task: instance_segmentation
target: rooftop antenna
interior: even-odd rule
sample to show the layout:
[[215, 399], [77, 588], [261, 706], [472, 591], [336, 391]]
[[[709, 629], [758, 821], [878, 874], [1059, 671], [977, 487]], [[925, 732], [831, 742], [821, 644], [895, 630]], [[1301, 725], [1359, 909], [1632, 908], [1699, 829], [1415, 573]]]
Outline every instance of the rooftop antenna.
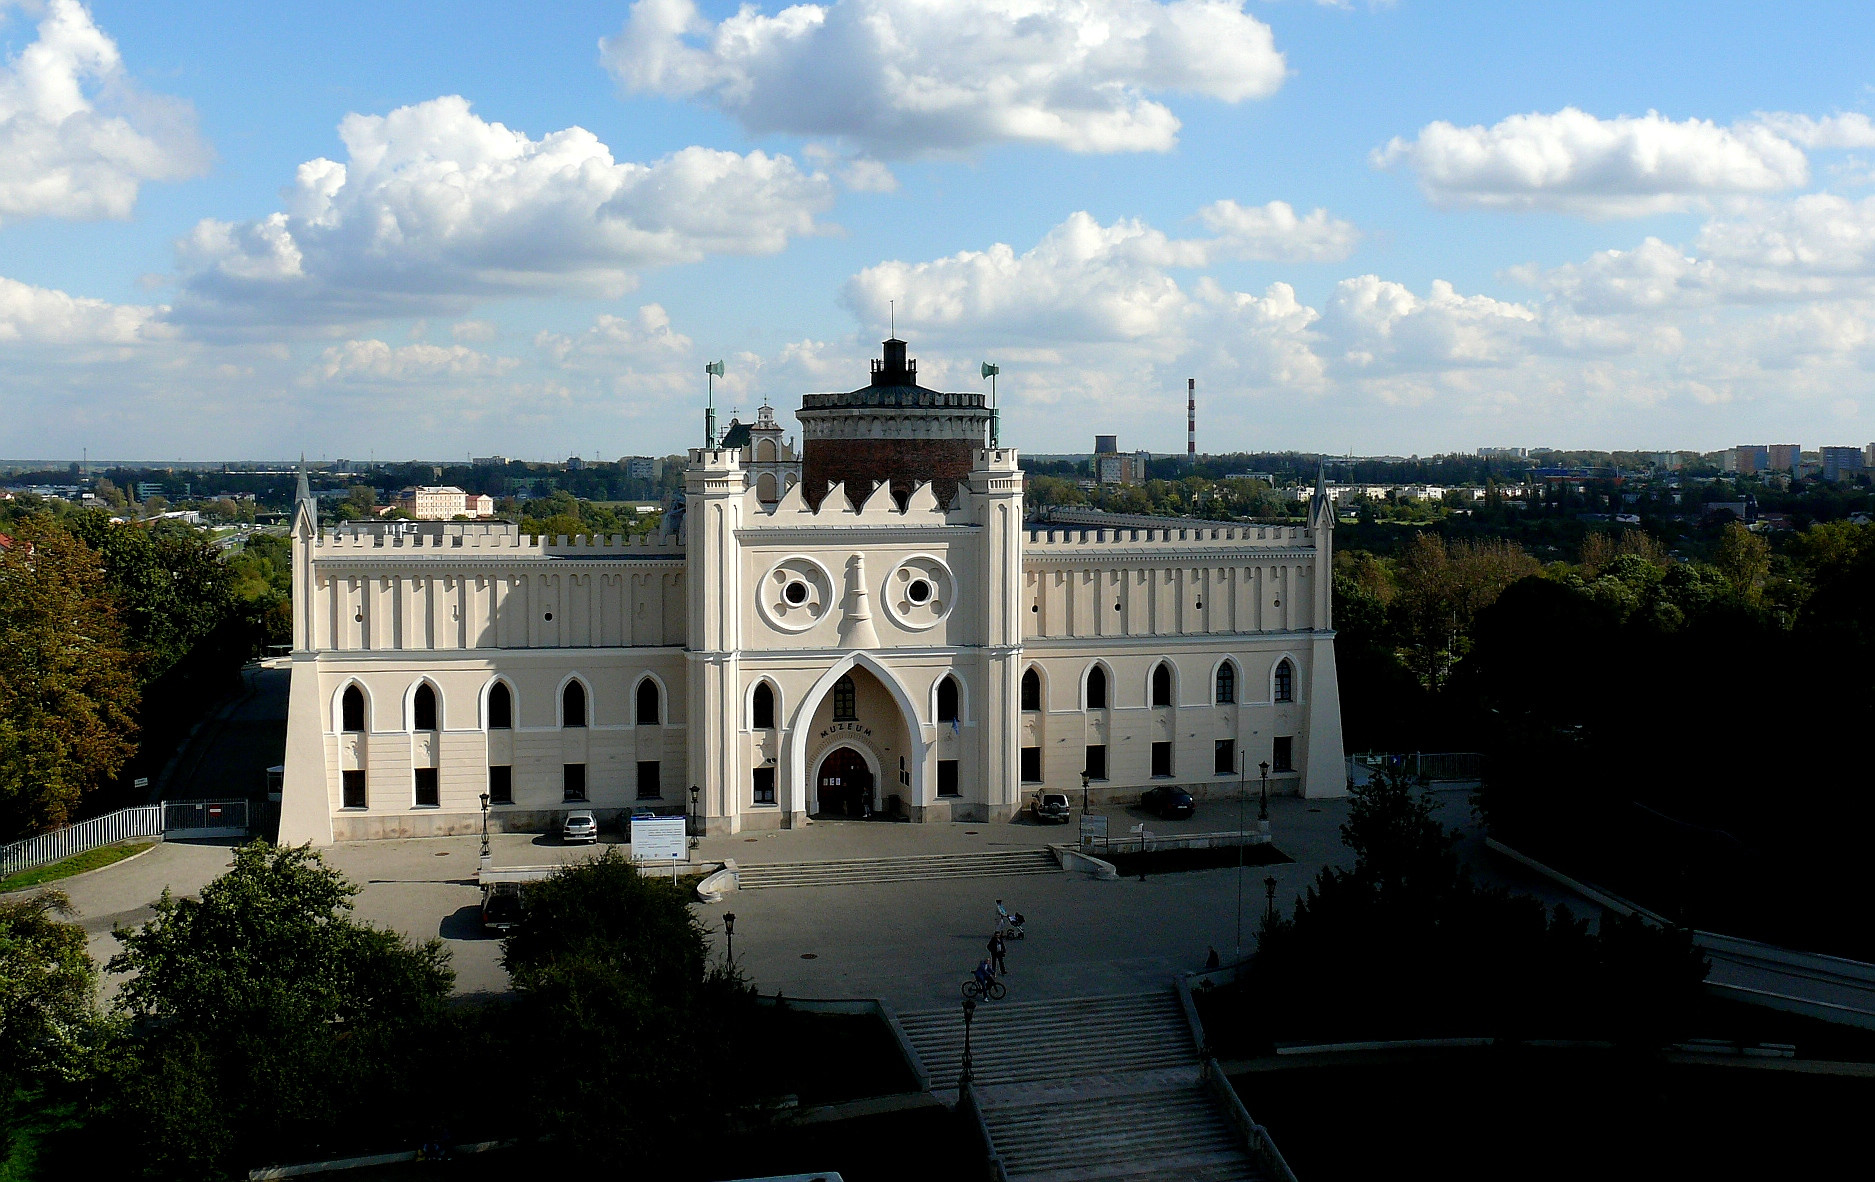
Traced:
[[895, 300], [889, 300], [889, 330], [892, 337], [896, 340], [895, 319]]
[[985, 362], [981, 366], [981, 375], [990, 379], [992, 383], [992, 395], [990, 419], [990, 445], [992, 449], [999, 447], [999, 412], [997, 408], [996, 387], [996, 378], [1001, 371], [997, 364]]
[[715, 411], [713, 403], [713, 379], [724, 374], [724, 363], [721, 359], [706, 364], [707, 401], [706, 406], [706, 447], [712, 449], [718, 447], [718, 436]]

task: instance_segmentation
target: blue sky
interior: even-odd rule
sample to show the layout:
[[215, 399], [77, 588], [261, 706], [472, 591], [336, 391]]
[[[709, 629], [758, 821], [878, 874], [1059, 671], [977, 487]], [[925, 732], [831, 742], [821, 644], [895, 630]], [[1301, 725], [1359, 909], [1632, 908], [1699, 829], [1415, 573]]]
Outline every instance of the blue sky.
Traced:
[[1199, 379], [1201, 448], [1426, 453], [1498, 444], [1709, 449], [1744, 441], [1863, 444], [1874, 437], [1875, 150], [1867, 5], [1328, 5], [1299, 0], [842, 0], [790, 9], [670, 0], [581, 5], [0, 3], [0, 457], [217, 458], [292, 455], [610, 457], [677, 450], [697, 440], [704, 361], [727, 359], [726, 405], [860, 385], [892, 300], [928, 384], [977, 389], [980, 361], [1001, 363], [1007, 440], [1030, 451], [1084, 450], [1096, 430], [1157, 451], [1182, 449], [1184, 378]]

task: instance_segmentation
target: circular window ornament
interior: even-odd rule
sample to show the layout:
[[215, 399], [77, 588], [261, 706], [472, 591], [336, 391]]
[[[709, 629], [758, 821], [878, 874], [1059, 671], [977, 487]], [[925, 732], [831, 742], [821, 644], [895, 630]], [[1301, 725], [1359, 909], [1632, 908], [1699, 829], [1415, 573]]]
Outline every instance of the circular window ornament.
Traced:
[[828, 615], [834, 602], [833, 580], [825, 567], [815, 560], [804, 556], [793, 556], [777, 562], [763, 575], [757, 591], [758, 608], [766, 621], [779, 630], [792, 633], [806, 631]]
[[956, 583], [951, 571], [939, 558], [929, 555], [916, 555], [904, 559], [887, 573], [882, 590], [882, 602], [893, 621], [906, 630], [921, 631], [933, 627], [947, 618], [953, 608], [956, 595]]

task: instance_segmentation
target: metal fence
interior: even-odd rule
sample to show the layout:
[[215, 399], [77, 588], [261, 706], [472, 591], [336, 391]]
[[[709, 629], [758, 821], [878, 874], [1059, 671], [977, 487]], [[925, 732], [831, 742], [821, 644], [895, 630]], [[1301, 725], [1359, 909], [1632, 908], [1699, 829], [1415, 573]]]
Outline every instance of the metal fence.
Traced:
[[250, 829], [250, 803], [245, 798], [196, 801], [169, 801], [162, 804], [129, 808], [93, 818], [41, 835], [0, 846], [0, 878], [47, 865], [97, 848], [136, 838], [203, 838], [244, 836]]
[[1481, 753], [1465, 752], [1424, 753], [1420, 752], [1403, 753], [1367, 752], [1349, 756], [1350, 776], [1354, 775], [1356, 768], [1375, 769], [1385, 767], [1391, 760], [1399, 760], [1411, 778], [1434, 782], [1447, 781], [1481, 781], [1484, 757]]
[[129, 839], [144, 837], [160, 837], [164, 831], [164, 806], [139, 806], [92, 818], [49, 833], [0, 846], [0, 878], [39, 867], [83, 852]]

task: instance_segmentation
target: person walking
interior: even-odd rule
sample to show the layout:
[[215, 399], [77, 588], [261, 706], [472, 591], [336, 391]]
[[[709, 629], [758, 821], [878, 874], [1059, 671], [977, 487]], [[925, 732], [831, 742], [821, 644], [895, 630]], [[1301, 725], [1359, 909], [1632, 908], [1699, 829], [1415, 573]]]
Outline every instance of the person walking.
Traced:
[[995, 907], [996, 913], [995, 932], [1000, 934], [1010, 922], [1010, 916], [1004, 905], [1003, 899], [998, 898]]
[[999, 975], [1007, 975], [1008, 971], [1006, 966], [1005, 957], [1007, 945], [1003, 934], [999, 931], [992, 935], [988, 945], [988, 949], [993, 970]]

